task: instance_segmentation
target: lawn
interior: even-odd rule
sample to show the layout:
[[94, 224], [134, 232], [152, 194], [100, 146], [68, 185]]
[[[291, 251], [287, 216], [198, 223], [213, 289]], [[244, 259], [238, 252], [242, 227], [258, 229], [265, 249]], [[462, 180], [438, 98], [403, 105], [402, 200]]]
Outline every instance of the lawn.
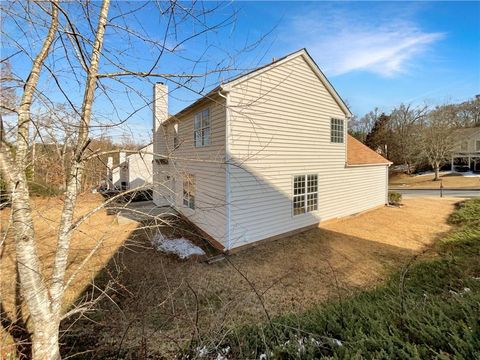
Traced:
[[94, 282], [100, 287], [113, 278], [118, 290], [99, 305], [97, 310], [73, 323], [65, 323], [63, 327], [70, 330], [62, 338], [65, 357], [85, 350], [83, 358], [110, 357], [136, 358], [146, 355], [171, 358], [191, 342], [204, 344], [209, 348], [215, 347], [231, 334], [232, 330], [243, 324], [261, 324], [284, 313], [299, 314], [333, 299], [339, 300], [365, 289], [373, 288], [389, 278], [389, 274], [404, 265], [416, 254], [427, 248], [437, 239], [450, 231], [451, 227], [446, 221], [454, 206], [454, 199], [406, 199], [402, 208], [386, 207], [328, 224], [323, 227], [247, 249], [224, 260], [210, 265], [193, 261], [183, 261], [154, 251], [149, 244], [150, 229], [138, 230], [114, 256], [105, 270], [98, 275]]
[[[350, 297], [314, 306], [303, 313], [283, 315], [262, 324], [239, 327], [232, 331], [220, 342], [202, 351], [221, 355], [227, 353], [229, 358], [300, 359], [338, 358], [427, 359], [479, 359], [480, 352], [480, 198], [460, 205], [448, 221], [457, 227], [435, 244], [428, 255], [393, 273], [385, 284]], [[189, 353], [198, 354], [194, 346]]]
[[414, 175], [409, 175], [401, 173], [390, 174], [389, 181], [389, 186], [392, 188], [413, 188], [425, 189], [429, 188], [434, 189], [439, 189], [442, 182], [444, 188], [469, 188], [480, 189], [480, 174], [476, 174], [479, 176], [463, 176], [458, 173], [441, 173], [440, 177], [442, 181], [433, 181], [434, 177], [434, 174]]
[[[125, 241], [136, 227], [137, 223], [118, 224], [116, 217], [107, 215], [105, 210], [101, 210], [83, 224], [73, 237], [67, 271], [67, 278], [78, 268], [94, 247], [98, 245], [98, 249], [65, 293], [65, 303], [67, 308], [78, 299], [85, 289], [106, 265], [114, 254], [124, 245]], [[58, 197], [45, 198], [33, 197], [32, 202], [35, 229], [38, 241], [38, 250], [44, 273], [48, 278], [51, 274], [56, 240], [55, 236], [63, 203], [62, 198]], [[11, 233], [9, 231], [0, 260], [0, 284], [2, 305], [10, 318], [14, 319], [16, 281], [15, 260], [15, 251]], [[80, 216], [99, 205], [103, 200], [100, 195], [88, 194], [80, 197], [75, 216]], [[8, 232], [10, 208], [6, 208], [0, 211], [0, 226], [2, 235]], [[0, 328], [0, 358], [11, 349], [11, 344], [5, 333]]]

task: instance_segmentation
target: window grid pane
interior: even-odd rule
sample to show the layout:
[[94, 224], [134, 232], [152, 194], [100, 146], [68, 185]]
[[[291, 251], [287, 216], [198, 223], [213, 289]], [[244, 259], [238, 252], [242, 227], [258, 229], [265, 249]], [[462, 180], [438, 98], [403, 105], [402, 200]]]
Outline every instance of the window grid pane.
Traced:
[[293, 181], [293, 197], [292, 201], [293, 211], [293, 215], [299, 215], [304, 213], [318, 210], [318, 174], [309, 174], [307, 175], [298, 175], [294, 176]]
[[194, 120], [194, 143], [195, 147], [202, 147], [210, 144], [210, 119], [209, 108], [196, 114]]
[[183, 205], [184, 205], [192, 209], [195, 209], [195, 189], [194, 176], [192, 175], [185, 175], [183, 179]]
[[344, 120], [340, 119], [331, 119], [331, 142], [338, 143], [343, 143], [344, 141]]

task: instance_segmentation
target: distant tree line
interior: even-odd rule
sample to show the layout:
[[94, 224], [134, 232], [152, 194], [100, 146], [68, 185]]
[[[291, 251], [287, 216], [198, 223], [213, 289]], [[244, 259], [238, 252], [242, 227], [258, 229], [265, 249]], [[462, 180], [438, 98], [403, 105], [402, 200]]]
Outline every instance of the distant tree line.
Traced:
[[475, 99], [456, 104], [447, 104], [430, 108], [426, 106], [413, 106], [409, 104], [401, 104], [388, 113], [383, 112], [376, 108], [359, 118], [355, 116], [349, 123], [349, 133], [397, 165], [404, 165], [406, 172], [410, 174], [416, 169], [430, 166], [435, 172], [437, 180], [440, 168], [449, 160], [451, 152], [458, 140], [455, 135], [454, 129], [480, 126], [480, 96]]

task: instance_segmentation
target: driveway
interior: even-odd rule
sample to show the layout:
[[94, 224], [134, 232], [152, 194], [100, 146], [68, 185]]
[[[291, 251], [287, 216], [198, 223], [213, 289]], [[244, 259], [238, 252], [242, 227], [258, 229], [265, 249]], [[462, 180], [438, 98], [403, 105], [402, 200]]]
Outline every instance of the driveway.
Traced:
[[[440, 197], [440, 189], [404, 189], [392, 188], [391, 191], [395, 191], [401, 193], [404, 198], [421, 197]], [[480, 197], [480, 189], [443, 189], [443, 197], [465, 198], [469, 198]]]

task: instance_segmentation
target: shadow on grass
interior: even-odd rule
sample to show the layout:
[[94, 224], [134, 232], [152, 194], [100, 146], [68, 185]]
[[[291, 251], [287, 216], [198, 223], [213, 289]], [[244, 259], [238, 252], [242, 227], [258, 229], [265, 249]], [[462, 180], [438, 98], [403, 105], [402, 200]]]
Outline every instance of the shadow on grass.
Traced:
[[85, 352], [76, 358], [139, 358], [147, 356], [172, 358], [190, 342], [212, 345], [222, 340], [233, 327], [243, 324], [263, 322], [272, 316], [287, 312], [296, 313], [329, 299], [343, 299], [357, 290], [372, 286], [385, 279], [389, 271], [403, 265], [416, 253], [411, 250], [322, 229], [316, 229], [253, 247], [231, 256], [224, 261], [210, 265], [193, 260], [181, 261], [175, 257], [157, 252], [150, 246], [150, 239], [155, 229], [148, 226], [138, 229], [94, 280], [95, 288], [88, 289], [82, 297], [89, 297], [99, 295], [98, 289], [102, 289], [108, 282], [115, 284], [115, 291], [101, 301], [95, 310], [82, 318], [65, 322], [62, 327], [69, 330], [62, 338], [64, 356]]

